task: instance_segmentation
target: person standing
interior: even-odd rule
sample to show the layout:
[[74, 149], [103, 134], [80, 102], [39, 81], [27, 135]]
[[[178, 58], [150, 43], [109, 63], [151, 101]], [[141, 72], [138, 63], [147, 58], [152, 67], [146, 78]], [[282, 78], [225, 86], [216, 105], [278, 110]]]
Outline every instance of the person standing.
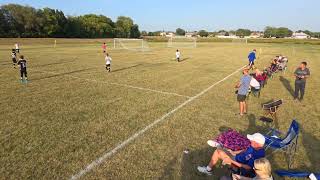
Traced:
[[13, 67], [16, 68], [17, 60], [15, 49], [12, 49], [11, 55], [13, 64]]
[[21, 53], [20, 52], [19, 44], [17, 43], [15, 43], [15, 50], [17, 53]]
[[18, 63], [18, 64], [20, 68], [21, 81], [23, 81], [23, 77], [25, 77], [26, 82], [28, 80], [27, 75], [27, 62], [23, 55], [21, 55], [19, 60]]
[[249, 65], [249, 69], [253, 69], [254, 67], [254, 62], [256, 58], [256, 49], [255, 49], [251, 52], [250, 52], [248, 56], [249, 63], [248, 67]]
[[176, 59], [179, 63], [180, 62], [180, 58], [181, 54], [179, 50], [177, 48], [176, 53]]
[[247, 109], [246, 98], [249, 91], [251, 79], [251, 76], [249, 74], [249, 69], [244, 69], [243, 71], [243, 75], [240, 81], [235, 87], [238, 88], [237, 93], [237, 99], [239, 103], [239, 107], [240, 111], [239, 115], [242, 116], [247, 113]]
[[102, 46], [103, 52], [104, 53], [106, 53], [107, 46], [105, 42], [104, 42]]
[[105, 59], [106, 63], [106, 69], [109, 73], [111, 70], [111, 63], [112, 59], [107, 52]]
[[[295, 87], [294, 98], [295, 100], [299, 98], [300, 101], [302, 101], [304, 97], [305, 92], [306, 80], [310, 75], [310, 71], [309, 70], [306, 66], [307, 66], [307, 62], [301, 62], [301, 63], [297, 69], [295, 70], [294, 74], [296, 78], [295, 83]], [[299, 95], [299, 91], [300, 93], [300, 98]]]

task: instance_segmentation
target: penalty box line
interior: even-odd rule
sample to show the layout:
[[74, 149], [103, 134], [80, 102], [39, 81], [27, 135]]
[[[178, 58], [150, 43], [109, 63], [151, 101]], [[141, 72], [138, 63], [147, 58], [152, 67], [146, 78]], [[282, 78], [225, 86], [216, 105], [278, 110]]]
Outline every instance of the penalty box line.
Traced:
[[[78, 79], [85, 80], [91, 82], [99, 83], [110, 84], [125, 87], [133, 89], [136, 89], [146, 91], [154, 92], [162, 94], [171, 95], [187, 98], [191, 98], [191, 97], [186, 95], [182, 95], [177, 93], [170, 92], [157, 90], [148, 88], [141, 87], [129, 85], [125, 84], [109, 82], [98, 81], [94, 79], [83, 78], [72, 75], [66, 74], [66, 76], [67, 76]], [[57, 75], [59, 75], [59, 73], [57, 73], [46, 71], [42, 71], [36, 70], [39, 72], [47, 73]]]
[[136, 139], [155, 126], [159, 123], [165, 120], [165, 119], [191, 102], [195, 100], [210, 90], [217, 85], [226, 80], [232, 76], [237, 73], [246, 66], [243, 66], [235, 71], [224, 78], [216, 82], [196, 95], [190, 98], [178, 106], [162, 116], [161, 118], [157, 119], [153, 122], [144, 128], [137, 132], [127, 139], [119, 144], [119, 145], [115, 147], [111, 150], [106, 152], [101, 156], [89, 164], [83, 169], [76, 174], [72, 175], [71, 180], [75, 180], [80, 178], [92, 170], [96, 167], [104, 162], [115, 154], [120, 150]]

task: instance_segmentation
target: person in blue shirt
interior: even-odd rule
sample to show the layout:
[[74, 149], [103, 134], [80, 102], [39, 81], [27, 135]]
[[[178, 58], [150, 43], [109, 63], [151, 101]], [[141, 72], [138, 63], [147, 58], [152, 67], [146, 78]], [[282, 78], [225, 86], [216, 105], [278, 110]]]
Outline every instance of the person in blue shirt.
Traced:
[[198, 171], [204, 174], [208, 175], [212, 175], [213, 173], [213, 168], [219, 161], [219, 160], [223, 161], [223, 164], [228, 164], [239, 168], [240, 169], [239, 174], [243, 176], [250, 177], [254, 177], [255, 175], [253, 168], [254, 166], [254, 161], [261, 158], [265, 157], [265, 149], [264, 151], [265, 138], [262, 134], [258, 133], [257, 133], [250, 135], [248, 133], [247, 138], [250, 140], [251, 144], [248, 148], [242, 151], [239, 151], [235, 152], [225, 149], [222, 148], [218, 146], [216, 150], [214, 152], [208, 165], [206, 166], [198, 166]]
[[238, 88], [237, 93], [237, 99], [239, 103], [239, 107], [240, 111], [239, 115], [242, 116], [247, 113], [247, 109], [246, 98], [249, 91], [251, 78], [253, 78], [249, 75], [249, 71], [248, 69], [244, 69], [243, 71], [243, 75], [239, 83], [238, 82], [235, 88]]
[[250, 52], [248, 56], [249, 63], [248, 67], [249, 65], [249, 69], [253, 69], [254, 67], [254, 62], [256, 58], [256, 49], [255, 49], [251, 52]]

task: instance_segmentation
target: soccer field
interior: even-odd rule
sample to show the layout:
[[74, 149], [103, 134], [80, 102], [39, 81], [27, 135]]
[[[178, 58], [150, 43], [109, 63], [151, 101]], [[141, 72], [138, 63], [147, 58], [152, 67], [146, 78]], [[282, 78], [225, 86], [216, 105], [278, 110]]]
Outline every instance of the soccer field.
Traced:
[[[0, 179], [68, 179], [72, 178], [91, 179], [216, 179], [228, 171], [222, 166], [214, 170], [216, 177], [206, 177], [197, 173], [196, 166], [207, 164], [213, 151], [205, 142], [227, 128], [233, 128], [243, 133], [265, 132], [269, 130], [258, 118], [263, 115], [261, 104], [270, 100], [283, 99], [285, 103], [279, 110], [276, 126], [285, 132], [294, 118], [301, 124], [301, 131], [293, 168], [308, 171], [320, 171], [320, 97], [318, 72], [320, 72], [320, 46], [315, 45], [232, 43], [198, 43], [196, 48], [181, 48], [182, 62], [175, 62], [175, 48], [166, 48], [166, 43], [154, 42], [147, 43], [151, 50], [143, 52], [120, 49], [109, 49], [112, 60], [112, 73], [107, 73], [104, 66], [104, 56], [100, 47], [103, 40], [60, 39], [54, 49], [52, 39], [21, 39], [21, 52], [28, 61], [28, 76], [30, 80], [27, 84], [19, 82], [19, 71], [12, 67], [10, 55], [15, 39], [0, 39], [0, 81], [1, 85], [0, 98], [0, 165]], [[241, 76], [241, 69], [247, 62], [247, 53], [254, 48], [258, 49], [259, 58], [256, 64], [259, 69], [266, 67], [274, 56], [281, 54], [289, 57], [288, 70], [284, 73], [277, 73], [262, 90], [260, 99], [250, 95], [248, 116], [243, 117], [235, 116], [238, 110], [234, 86]], [[302, 60], [307, 60], [312, 76], [308, 79], [305, 99], [302, 103], [293, 101], [294, 78], [292, 73]], [[287, 161], [283, 153], [272, 154], [268, 153], [273, 169], [286, 169]], [[112, 41], [108, 39], [108, 46], [112, 48]], [[186, 149], [190, 149], [188, 154], [182, 153]]]

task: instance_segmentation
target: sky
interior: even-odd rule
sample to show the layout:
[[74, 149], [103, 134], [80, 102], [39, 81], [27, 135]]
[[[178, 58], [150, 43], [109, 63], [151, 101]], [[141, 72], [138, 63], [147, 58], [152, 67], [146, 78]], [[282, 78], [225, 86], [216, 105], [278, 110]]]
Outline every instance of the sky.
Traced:
[[0, 5], [11, 3], [15, 3], [25, 5], [29, 5], [36, 8], [42, 8], [47, 7], [61, 10], [67, 15], [80, 15], [92, 13], [97, 14], [101, 14], [109, 17], [115, 21], [118, 16], [128, 16], [132, 18], [136, 24], [138, 24], [141, 30], [151, 31], [164, 30], [169, 30], [173, 31], [179, 27], [188, 31], [199, 30], [203, 29], [209, 31], [214, 31], [223, 29], [228, 30], [235, 30], [239, 28], [247, 28], [253, 30], [262, 30], [267, 26], [273, 26], [278, 27], [282, 26], [287, 27], [293, 30], [308, 30], [320, 32], [320, 0], [226, 0], [135, 0], [0, 0]]

